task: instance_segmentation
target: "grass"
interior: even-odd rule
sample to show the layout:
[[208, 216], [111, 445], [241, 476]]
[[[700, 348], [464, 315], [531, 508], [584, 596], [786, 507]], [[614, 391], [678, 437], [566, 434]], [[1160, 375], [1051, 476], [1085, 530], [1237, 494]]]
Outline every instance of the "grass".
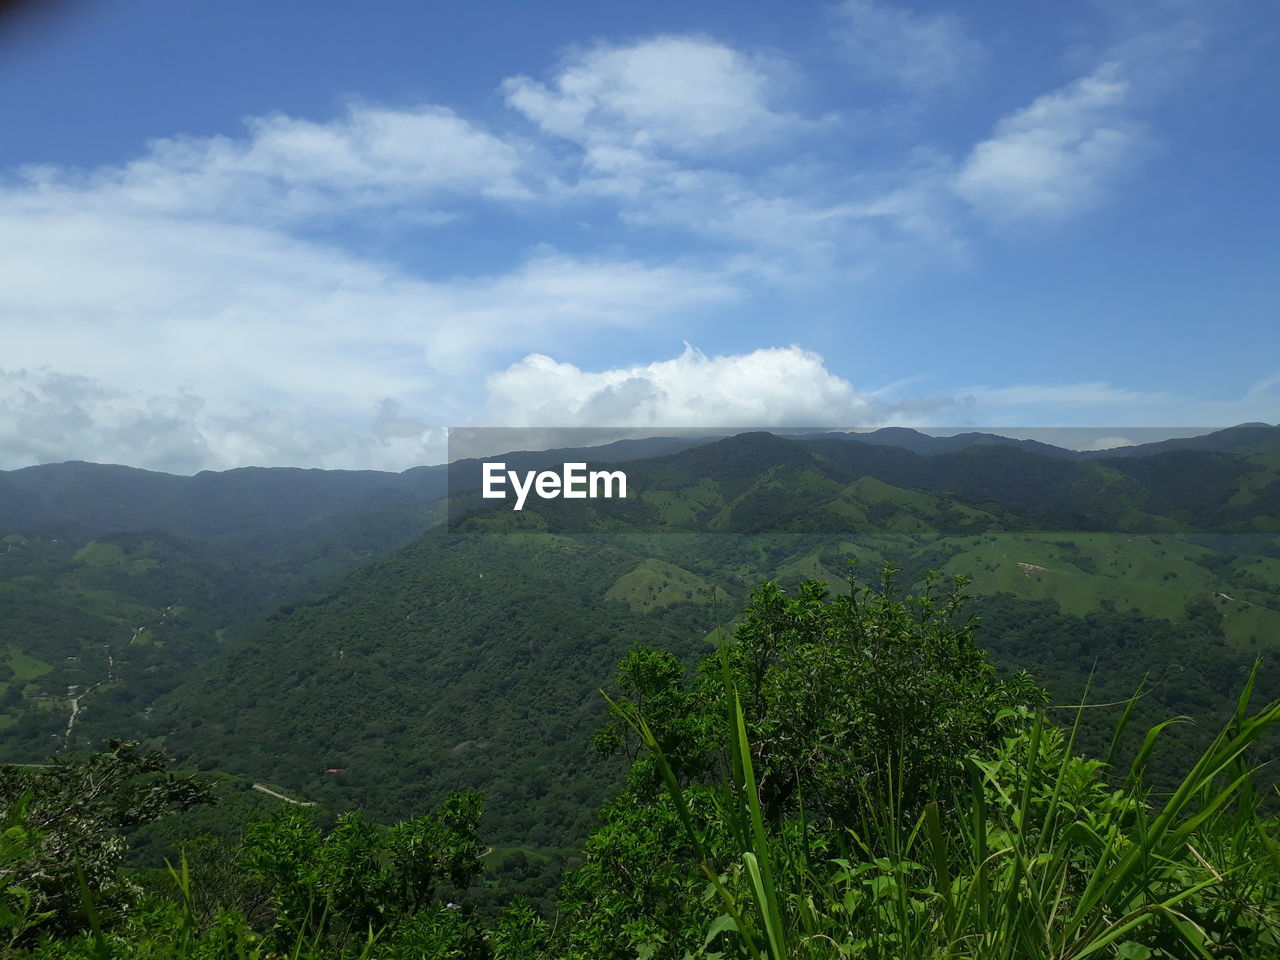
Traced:
[[14, 680], [18, 682], [26, 682], [44, 675], [52, 671], [53, 667], [43, 661], [29, 655], [11, 644], [8, 648], [8, 662], [14, 674]]
[[[604, 600], [619, 600], [627, 603], [633, 612], [647, 612], [681, 602], [711, 603], [713, 599], [713, 587], [707, 580], [666, 561], [650, 558], [644, 560], [632, 570], [619, 578], [605, 593]], [[714, 590], [715, 599], [722, 604], [728, 600], [728, 595], [717, 586]]]
[[[1234, 599], [1218, 603], [1229, 643], [1245, 652], [1257, 652], [1260, 637], [1280, 635], [1280, 612], [1263, 604], [1280, 589], [1280, 562], [1267, 558], [1243, 558], [1225, 567], [1225, 578], [1204, 564], [1217, 555], [1193, 543], [1169, 535], [1107, 534], [1033, 535], [1003, 534], [969, 541], [943, 568], [944, 574], [967, 576], [975, 593], [1010, 593], [1021, 597], [1054, 600], [1065, 614], [1086, 615], [1107, 602], [1117, 609], [1174, 621], [1184, 616], [1189, 602], [1216, 599], [1216, 594], [1225, 593]], [[1231, 583], [1238, 574], [1247, 574], [1267, 591]], [[1019, 564], [1045, 568], [1039, 571]]]
[[[1167, 534], [1095, 533], [1003, 533], [942, 537], [884, 533], [877, 537], [845, 542], [821, 550], [796, 537], [796, 553], [783, 557], [765, 555], [726, 564], [721, 573], [725, 580], [755, 581], [766, 576], [787, 584], [817, 578], [838, 591], [846, 576], [845, 564], [830, 561], [830, 556], [854, 557], [874, 568], [890, 557], [910, 565], [915, 554], [942, 552], [950, 557], [929, 560], [947, 576], [962, 575], [971, 581], [970, 591], [980, 594], [1008, 593], [1026, 599], [1053, 601], [1066, 614], [1082, 617], [1107, 607], [1170, 621], [1185, 619], [1188, 604], [1211, 600], [1223, 618], [1222, 627], [1229, 644], [1250, 656], [1262, 653], [1280, 632], [1280, 611], [1268, 606], [1280, 592], [1280, 558], [1219, 553], [1181, 536]], [[610, 590], [610, 598], [621, 598], [645, 610], [661, 608], [648, 600], [648, 589], [663, 590], [660, 581], [694, 574], [661, 575], [657, 569], [642, 564]]]
[[[707, 848], [677, 779], [643, 717], [615, 706], [658, 761], [668, 792], [724, 913], [709, 927], [704, 951], [714, 941], [725, 956], [775, 960], [867, 960], [968, 958], [972, 960], [1085, 960], [1092, 957], [1155, 958], [1280, 957], [1280, 823], [1261, 814], [1247, 753], [1280, 719], [1280, 702], [1249, 713], [1252, 677], [1239, 698], [1236, 714], [1168, 795], [1154, 796], [1144, 788], [1144, 769], [1165, 723], [1150, 730], [1130, 766], [1102, 781], [1107, 765], [1073, 755], [1077, 726], [1059, 731], [1038, 712], [1024, 738], [1011, 738], [1001, 756], [968, 759], [969, 791], [944, 803], [935, 799], [911, 822], [900, 822], [890, 794], [879, 835], [852, 836], [860, 856], [818, 863], [763, 820], [741, 706], [735, 694], [725, 812], [738, 846], [730, 867]], [[1117, 723], [1117, 741], [1130, 715], [1132, 701]]]
[[658, 510], [664, 523], [677, 527], [692, 527], [705, 512], [723, 507], [723, 501], [714, 484], [709, 480], [702, 481], [679, 489], [649, 489], [641, 493], [641, 499]]
[[123, 549], [120, 545], [95, 541], [91, 541], [74, 553], [74, 559], [77, 563], [92, 567], [119, 567], [128, 563]]

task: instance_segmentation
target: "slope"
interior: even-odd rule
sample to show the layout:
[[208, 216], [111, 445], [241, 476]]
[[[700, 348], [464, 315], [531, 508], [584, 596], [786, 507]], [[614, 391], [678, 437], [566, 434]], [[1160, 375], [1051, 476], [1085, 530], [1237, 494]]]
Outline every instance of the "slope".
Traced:
[[714, 624], [706, 607], [676, 599], [642, 615], [624, 600], [608, 601], [605, 594], [643, 560], [623, 542], [539, 536], [453, 536], [438, 531], [342, 580], [328, 594], [308, 603], [284, 607], [260, 625], [249, 642], [222, 658], [163, 702], [152, 717], [153, 732], [179, 759], [277, 783], [336, 809], [364, 807], [385, 818], [406, 816], [455, 788], [482, 786], [488, 797], [487, 827], [494, 845], [562, 846], [583, 834], [590, 813], [606, 793], [609, 770], [585, 744], [604, 713], [599, 690], [626, 649], [640, 642], [690, 655]]

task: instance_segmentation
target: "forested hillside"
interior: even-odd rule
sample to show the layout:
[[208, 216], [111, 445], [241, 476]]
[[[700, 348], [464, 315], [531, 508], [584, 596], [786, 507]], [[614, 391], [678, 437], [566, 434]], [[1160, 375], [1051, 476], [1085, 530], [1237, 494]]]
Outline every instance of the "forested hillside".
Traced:
[[[204, 865], [230, 856], [254, 821], [273, 808], [318, 815], [324, 830], [348, 810], [385, 825], [447, 808], [459, 792], [477, 791], [484, 804], [464, 817], [487, 870], [483, 880], [455, 879], [477, 911], [494, 913], [520, 891], [553, 914], [566, 869], [587, 859], [619, 811], [606, 805], [644, 753], [633, 740], [626, 761], [591, 745], [610, 714], [605, 696], [633, 696], [641, 665], [674, 683], [751, 623], [750, 592], [764, 582], [847, 598], [849, 574], [874, 578], [889, 564], [899, 591], [920, 593], [934, 579], [960, 578], [981, 621], [973, 636], [1004, 683], [1025, 672], [1049, 721], [1073, 727], [1073, 750], [1123, 763], [1147, 753], [1142, 782], [1171, 791], [1237, 712], [1236, 697], [1248, 685], [1259, 704], [1280, 696], [1280, 444], [1277, 427], [1245, 426], [1186, 443], [1088, 455], [978, 434], [934, 439], [909, 431], [795, 437], [755, 433], [698, 442], [670, 440], [614, 445], [597, 462], [624, 463], [633, 495], [620, 501], [532, 501], [523, 512], [479, 497], [475, 462], [403, 474], [243, 471], [185, 479], [78, 463], [0, 475], [0, 513], [9, 523], [0, 554], [0, 714], [4, 759], [37, 765], [123, 737], [160, 750], [206, 779], [218, 803], [130, 829], [133, 867], [157, 867], [189, 837], [205, 837]], [[510, 464], [535, 470], [586, 450], [508, 454]], [[654, 722], [664, 698], [640, 698], [636, 708]], [[1275, 752], [1275, 732], [1259, 729], [1256, 750]], [[1145, 730], [1180, 715], [1153, 743], [1144, 747]], [[1264, 770], [1256, 783], [1265, 796], [1274, 778]], [[659, 659], [627, 659], [640, 646]]]
[[229, 837], [203, 831], [181, 848], [181, 866], [151, 873], [123, 870], [119, 830], [165, 820], [199, 831], [201, 805], [229, 799], [198, 778], [168, 775], [163, 757], [126, 744], [36, 769], [0, 769], [0, 798], [9, 810], [0, 854], [0, 929], [11, 955], [37, 957], [286, 957], [620, 960], [632, 957], [919, 958], [1270, 957], [1280, 953], [1278, 821], [1260, 803], [1252, 767], [1280, 720], [1280, 701], [1256, 707], [1252, 674], [1245, 679], [1232, 716], [1198, 753], [1159, 760], [1170, 788], [1151, 793], [1147, 776], [1166, 725], [1138, 732], [1139, 750], [1116, 751], [1132, 712], [1120, 709], [1112, 745], [1101, 760], [1076, 756], [1081, 709], [1061, 725], [1046, 717], [1047, 696], [1025, 673], [998, 675], [979, 648], [961, 594], [928, 576], [921, 594], [900, 597], [891, 565], [877, 590], [855, 584], [839, 598], [814, 579], [791, 594], [768, 582], [756, 589], [731, 638], [690, 670], [668, 651], [636, 646], [618, 665], [611, 717], [592, 740], [598, 753], [624, 756], [626, 772], [554, 899], [539, 912], [513, 892], [525, 870], [497, 869], [479, 833], [484, 799], [475, 792], [453, 792], [387, 829], [354, 811], [321, 823], [314, 809], [292, 800]]

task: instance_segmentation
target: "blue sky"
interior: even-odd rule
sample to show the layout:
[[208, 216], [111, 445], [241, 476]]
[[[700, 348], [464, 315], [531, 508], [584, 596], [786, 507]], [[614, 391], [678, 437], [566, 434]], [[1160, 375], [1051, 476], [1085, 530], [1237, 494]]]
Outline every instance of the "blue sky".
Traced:
[[444, 427], [753, 424], [1053, 426], [1211, 426], [1280, 418], [1275, 97], [1280, 82], [1280, 16], [1265, 4], [1182, 0], [1124, 3], [586, 3], [352, 4], [118, 0], [0, 24], [0, 468], [77, 458], [185, 472], [254, 464], [397, 469], [442, 458]]

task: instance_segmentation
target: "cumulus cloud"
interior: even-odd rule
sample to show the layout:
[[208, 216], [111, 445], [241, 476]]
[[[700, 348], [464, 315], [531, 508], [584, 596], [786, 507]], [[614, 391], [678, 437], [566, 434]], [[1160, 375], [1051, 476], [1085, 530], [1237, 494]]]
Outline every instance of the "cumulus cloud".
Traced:
[[692, 427], [742, 424], [768, 426], [859, 423], [868, 410], [868, 401], [857, 393], [850, 382], [828, 370], [821, 355], [797, 346], [761, 349], [738, 355], [709, 356], [689, 345], [674, 359], [599, 371], [586, 371], [542, 354], [533, 354], [486, 379], [488, 421], [505, 426], [649, 426]]
[[376, 209], [383, 218], [448, 219], [478, 203], [525, 203], [539, 183], [533, 149], [518, 137], [495, 135], [441, 107], [385, 108], [358, 103], [325, 123], [279, 115], [249, 119], [244, 137], [175, 137], [154, 142], [133, 163], [82, 170], [49, 166], [25, 168], [0, 181], [0, 316], [5, 317], [7, 392], [0, 414], [0, 457], [7, 466], [67, 458], [122, 460], [168, 470], [289, 462], [331, 466], [421, 463], [426, 425], [462, 422], [481, 403], [483, 374], [531, 350], [553, 348], [568, 337], [581, 347], [614, 329], [658, 329], [739, 297], [737, 281], [716, 263], [637, 257], [615, 249], [594, 256], [571, 256], [544, 244], [514, 255], [503, 268], [442, 276], [369, 257], [308, 232], [316, 216], [352, 222]]
[[985, 57], [985, 47], [967, 32], [959, 18], [949, 13], [926, 14], [875, 0], [846, 0], [835, 8], [837, 23], [834, 34], [844, 48], [854, 69], [871, 78], [893, 82], [915, 93], [928, 92], [952, 86], [966, 79]]
[[522, 75], [504, 81], [507, 102], [544, 131], [588, 148], [592, 162], [605, 169], [645, 163], [649, 154], [701, 155], [749, 145], [768, 139], [794, 121], [772, 105], [771, 79], [764, 64], [712, 39], [686, 36], [664, 36], [625, 46], [601, 45], [571, 55], [547, 84]]
[[[851, 382], [830, 369], [821, 355], [797, 346], [764, 348], [745, 353], [710, 356], [687, 344], [683, 352], [672, 359], [594, 371], [541, 354], [532, 354], [487, 378], [486, 424], [497, 427], [699, 428], [704, 427], [868, 427], [891, 426], [1012, 429], [1011, 435], [1028, 435], [1025, 425], [1089, 433], [1083, 444], [1073, 432], [1066, 445], [1088, 447], [1100, 436], [1110, 445], [1123, 445], [1132, 428], [1164, 428], [1171, 424], [1229, 425], [1258, 415], [1256, 390], [1234, 398], [1196, 398], [1157, 391], [1136, 390], [1101, 381], [965, 386], [924, 393], [917, 377], [873, 389], [857, 390]], [[913, 394], [901, 395], [907, 386], [918, 390]], [[1096, 424], [1113, 424], [1110, 429], [1097, 429]]]
[[1001, 221], [1028, 218], [1064, 218], [1083, 211], [1095, 204], [1106, 187], [1140, 155], [1148, 143], [1144, 129], [1125, 115], [1133, 89], [1116, 64], [1109, 64], [1063, 88], [1048, 94], [999, 122], [992, 137], [975, 145], [955, 177], [954, 191], [981, 214]]
[[261, 229], [205, 222], [158, 222], [98, 215], [31, 212], [26, 216], [0, 215], [0, 309], [23, 334], [8, 346], [6, 362], [30, 366], [58, 355], [61, 366], [110, 368], [127, 377], [181, 376], [229, 380], [236, 391], [239, 373], [250, 370], [285, 389], [330, 394], [367, 391], [370, 379], [390, 377], [398, 387], [417, 370], [472, 368], [495, 354], [534, 348], [555, 332], [641, 325], [734, 296], [732, 285], [693, 267], [622, 259], [573, 257], [544, 249], [507, 272], [432, 281], [320, 244]]
[[[516, 136], [494, 134], [441, 107], [386, 108], [357, 103], [327, 122], [278, 115], [249, 119], [242, 137], [175, 137], [154, 142], [132, 163], [92, 169], [28, 168], [0, 182], [0, 310], [10, 331], [4, 362], [13, 369], [46, 369], [120, 390], [134, 411], [148, 411], [163, 397], [196, 396], [204, 413], [170, 421], [129, 414], [135, 434], [150, 427], [168, 437], [136, 452], [140, 462], [167, 469], [277, 461], [290, 450], [305, 462], [333, 463], [360, 445], [345, 432], [387, 397], [399, 402], [404, 417], [437, 424], [463, 422], [479, 403], [481, 378], [498, 364], [572, 340], [580, 348], [613, 329], [660, 331], [742, 297], [748, 282], [795, 283], [798, 272], [767, 263], [772, 255], [815, 262], [836, 249], [853, 258], [876, 242], [870, 224], [897, 218], [885, 209], [803, 195], [806, 179], [687, 165], [657, 153], [721, 150], [779, 132], [793, 120], [773, 107], [771, 80], [764, 63], [708, 39], [667, 37], [623, 47], [597, 47], [570, 60], [549, 86], [522, 79], [508, 84], [509, 97], [549, 132], [577, 138], [592, 151], [645, 154], [652, 162], [634, 205], [598, 185], [588, 188], [619, 203], [621, 216], [635, 226], [676, 225], [743, 244], [749, 252], [683, 259], [676, 251], [640, 258], [613, 247], [598, 256], [574, 256], [538, 245], [501, 270], [431, 278], [430, 262], [417, 269], [370, 258], [307, 232], [316, 217], [462, 217], [472, 202], [525, 204], [545, 183], [535, 171], [538, 150]], [[249, 426], [287, 416], [304, 409], [303, 434], [332, 421], [338, 447], [277, 433], [250, 436]], [[111, 449], [91, 438], [125, 429], [120, 399], [92, 407], [93, 432], [77, 434], [90, 451]], [[18, 457], [88, 456], [70, 442], [46, 450], [14, 445]], [[226, 444], [212, 442], [213, 425], [228, 432]], [[551, 189], [539, 201], [552, 206], [561, 198]]]
[[[32, 185], [31, 180], [0, 186], [0, 310], [5, 330], [4, 364], [12, 370], [45, 371], [40, 380], [14, 380], [0, 414], [5, 423], [0, 456], [7, 465], [71, 458], [121, 460], [184, 473], [194, 468], [288, 462], [353, 467], [365, 461], [408, 466], [424, 453], [402, 436], [386, 437], [395, 417], [374, 428], [367, 422], [382, 399], [395, 398], [409, 417], [437, 424], [462, 421], [479, 401], [482, 377], [497, 364], [572, 337], [581, 345], [612, 330], [658, 328], [737, 297], [737, 287], [716, 268], [667, 258], [659, 263], [619, 253], [584, 258], [538, 246], [505, 269], [433, 279], [285, 228], [270, 210], [259, 221], [194, 200], [185, 203], [181, 187], [167, 205], [144, 204], [120, 189], [120, 177], [90, 174]], [[301, 161], [295, 177], [318, 182]]]
[[677, 228], [690, 234], [757, 249], [764, 260], [786, 257], [793, 267], [849, 231], [848, 218], [837, 209], [846, 200], [837, 187], [814, 191], [813, 186], [837, 175], [831, 169], [797, 178], [766, 163], [752, 163], [748, 173], [736, 162], [744, 151], [800, 140], [822, 126], [820, 121], [806, 120], [780, 106], [787, 86], [784, 65], [700, 36], [662, 36], [624, 45], [601, 44], [569, 54], [547, 81], [517, 75], [503, 84], [507, 104], [535, 125], [541, 134], [567, 145], [560, 188], [565, 196], [615, 205], [619, 219], [634, 227]]

